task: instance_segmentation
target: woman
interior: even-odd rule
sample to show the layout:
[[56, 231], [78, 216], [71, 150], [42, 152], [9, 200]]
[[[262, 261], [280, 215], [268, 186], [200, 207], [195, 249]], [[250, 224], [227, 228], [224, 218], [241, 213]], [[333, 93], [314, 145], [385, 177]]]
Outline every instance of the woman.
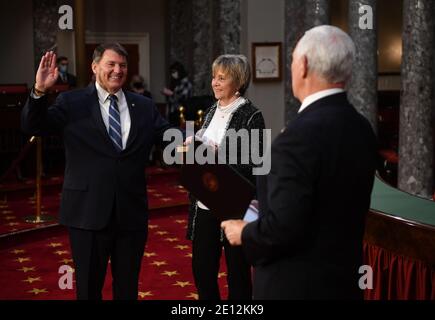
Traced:
[[[231, 246], [223, 235], [220, 226], [220, 221], [211, 213], [205, 205], [191, 196], [191, 204], [189, 212], [188, 237], [192, 241], [192, 267], [196, 287], [200, 300], [219, 300], [220, 296], [218, 284], [218, 276], [222, 247], [224, 248], [227, 267], [227, 277], [230, 300], [237, 299], [251, 299], [252, 295], [251, 276], [251, 267], [247, 262], [240, 246], [236, 247]], [[215, 97], [218, 101], [206, 111], [204, 123], [201, 130], [203, 140], [213, 143], [219, 149], [228, 129], [238, 130], [246, 128], [250, 134], [250, 129], [264, 129], [265, 125], [262, 114], [244, 95], [249, 85], [250, 79], [250, 67], [246, 57], [242, 55], [221, 55], [213, 62], [212, 69], [213, 76], [212, 87]], [[233, 167], [241, 174], [254, 183], [255, 178], [252, 174], [252, 164], [237, 164]], [[238, 143], [237, 151], [240, 160], [241, 147]], [[261, 135], [259, 140], [263, 141]]]
[[189, 79], [186, 71], [183, 65], [179, 62], [174, 62], [170, 67], [170, 81], [169, 88], [163, 88], [162, 93], [167, 97], [169, 110], [168, 111], [168, 117], [171, 124], [175, 125], [179, 125], [178, 114], [178, 107], [184, 103], [192, 96], [192, 84]]

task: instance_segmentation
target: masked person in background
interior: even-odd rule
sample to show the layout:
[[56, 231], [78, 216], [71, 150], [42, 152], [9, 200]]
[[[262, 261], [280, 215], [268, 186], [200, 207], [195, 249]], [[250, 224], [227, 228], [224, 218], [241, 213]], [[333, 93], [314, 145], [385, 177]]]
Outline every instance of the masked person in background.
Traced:
[[152, 95], [150, 91], [147, 90], [144, 78], [140, 75], [134, 75], [131, 80], [130, 85], [130, 90], [140, 95], [142, 95], [151, 99], [152, 99]]
[[171, 124], [176, 125], [178, 124], [178, 107], [182, 105], [186, 100], [192, 96], [192, 84], [188, 78], [188, 75], [183, 65], [179, 62], [174, 62], [170, 68], [170, 81], [169, 88], [164, 88], [161, 93], [166, 96], [168, 103], [168, 117]]
[[68, 72], [68, 67], [69, 65], [68, 58], [64, 56], [60, 56], [57, 60], [57, 64], [59, 73], [59, 76], [57, 80], [56, 85], [63, 85], [67, 84], [71, 88], [73, 88], [77, 86], [77, 80], [75, 76], [69, 73]]

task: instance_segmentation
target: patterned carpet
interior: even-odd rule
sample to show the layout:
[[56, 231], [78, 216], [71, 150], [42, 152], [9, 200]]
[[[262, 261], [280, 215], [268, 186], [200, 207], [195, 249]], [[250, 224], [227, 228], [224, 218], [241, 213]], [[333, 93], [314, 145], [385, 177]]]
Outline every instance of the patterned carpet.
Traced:
[[[43, 180], [42, 205], [41, 210], [43, 215], [47, 215], [53, 218], [53, 221], [44, 223], [37, 224], [27, 223], [25, 217], [36, 214], [35, 202], [35, 197], [31, 196], [34, 192], [34, 181], [30, 180], [24, 183], [16, 184], [2, 185], [1, 191], [7, 189], [17, 191], [5, 193], [3, 197], [0, 201], [0, 238], [5, 235], [58, 224], [57, 223], [61, 188], [63, 181], [63, 177], [51, 177]], [[164, 169], [156, 167], [151, 167], [146, 170], [148, 186], [147, 190], [148, 196], [148, 201], [150, 210], [154, 210], [173, 207], [181, 205], [186, 205], [188, 202], [186, 190], [178, 184], [178, 170], [171, 168]]]
[[[63, 266], [73, 267], [67, 234], [64, 228], [59, 227], [47, 234], [43, 232], [32, 240], [9, 245], [0, 249], [0, 300], [66, 300], [75, 299], [74, 282], [73, 289], [61, 289], [58, 283], [67, 284], [66, 278], [60, 279], [66, 272], [59, 273], [59, 269]], [[193, 300], [197, 298], [191, 270], [191, 242], [185, 239], [186, 217], [186, 208], [170, 214], [155, 214], [150, 217], [149, 236], [142, 264], [139, 287], [139, 299], [152, 300]], [[227, 293], [224, 260], [222, 259], [221, 271], [219, 275], [219, 282], [222, 297], [226, 299]], [[103, 295], [103, 299], [111, 299], [111, 278], [110, 267], [108, 269]]]
[[[29, 191], [9, 192], [7, 198], [0, 201], [0, 300], [66, 300], [75, 299], [74, 280], [74, 273], [68, 237], [65, 228], [58, 225], [56, 221], [37, 225], [24, 222], [24, 217], [35, 213], [35, 198], [29, 196]], [[185, 239], [187, 219], [187, 206], [188, 202], [186, 190], [178, 184], [178, 169], [147, 168], [148, 189], [150, 211], [149, 236], [142, 264], [139, 287], [139, 299], [150, 300], [192, 300], [197, 299], [191, 268], [191, 242]], [[42, 212], [56, 218], [59, 206], [62, 177], [50, 180], [44, 190], [42, 202]], [[222, 298], [226, 298], [227, 294], [225, 265], [223, 256], [219, 278]], [[111, 275], [109, 266], [103, 293], [103, 299], [111, 299]], [[67, 284], [71, 275], [72, 288], [64, 288]], [[65, 270], [72, 270], [69, 275]]]

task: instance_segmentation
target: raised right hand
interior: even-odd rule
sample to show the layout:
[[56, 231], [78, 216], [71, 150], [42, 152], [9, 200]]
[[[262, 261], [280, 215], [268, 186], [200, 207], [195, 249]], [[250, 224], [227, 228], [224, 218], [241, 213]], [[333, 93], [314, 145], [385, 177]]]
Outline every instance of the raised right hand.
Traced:
[[56, 62], [56, 54], [51, 51], [45, 54], [42, 58], [36, 74], [36, 80], [35, 85], [38, 90], [45, 92], [53, 86], [56, 82], [59, 74]]

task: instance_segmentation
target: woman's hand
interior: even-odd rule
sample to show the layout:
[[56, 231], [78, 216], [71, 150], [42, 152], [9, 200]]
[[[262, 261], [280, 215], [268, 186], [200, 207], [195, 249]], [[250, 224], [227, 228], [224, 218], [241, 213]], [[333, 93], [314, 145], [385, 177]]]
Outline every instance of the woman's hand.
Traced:
[[194, 136], [190, 136], [188, 137], [187, 137], [183, 144], [184, 146], [188, 146], [189, 145], [193, 142], [194, 138]]
[[163, 94], [167, 96], [172, 96], [174, 94], [173, 91], [167, 88], [164, 88], [162, 91]]

